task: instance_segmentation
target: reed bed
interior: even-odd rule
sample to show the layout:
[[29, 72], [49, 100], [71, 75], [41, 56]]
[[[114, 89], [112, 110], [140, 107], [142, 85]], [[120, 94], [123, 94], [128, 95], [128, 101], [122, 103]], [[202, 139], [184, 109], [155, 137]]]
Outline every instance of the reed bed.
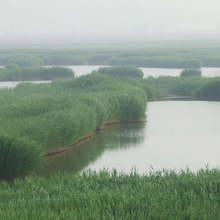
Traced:
[[210, 170], [206, 169], [193, 173], [189, 171], [181, 171], [177, 172], [168, 170], [159, 171], [155, 171], [143, 176], [139, 175], [134, 171], [129, 175], [127, 175], [113, 171], [89, 172], [81, 174], [59, 174], [47, 179], [38, 177], [28, 178], [24, 181], [20, 180], [16, 180], [12, 186], [5, 182], [0, 182], [1, 195], [0, 202], [0, 218], [3, 219], [130, 219], [220, 219], [220, 174], [219, 170]]
[[198, 88], [192, 91], [192, 95], [198, 98], [207, 99], [220, 99], [220, 77], [215, 77], [214, 79], [210, 79], [209, 82]]
[[[13, 159], [8, 159], [9, 151], [5, 151], [3, 147], [0, 147], [1, 159], [3, 161], [0, 170], [3, 174], [3, 169], [14, 169], [13, 166], [24, 166], [18, 169], [24, 170], [28, 167], [35, 168], [37, 160], [40, 164], [40, 159], [36, 160], [34, 158], [38, 158], [47, 152], [57, 148], [66, 148], [72, 145], [84, 137], [103, 127], [106, 123], [124, 121], [136, 121], [144, 119], [146, 110], [147, 98], [151, 98], [168, 95], [168, 94], [190, 96], [209, 99], [212, 98], [219, 99], [219, 77], [212, 78], [196, 77], [163, 77], [142, 79], [137, 77], [126, 77], [126, 74], [130, 75], [129, 71], [125, 72], [125, 77], [112, 77], [105, 74], [94, 73], [71, 80], [55, 81], [50, 84], [35, 85], [31, 83], [24, 83], [19, 85], [14, 89], [4, 89], [0, 91], [0, 99], [1, 103], [0, 110], [0, 134], [3, 146], [5, 146], [9, 143], [13, 143], [12, 149], [16, 149], [15, 144], [16, 140], [25, 139], [26, 143], [30, 142], [30, 149], [33, 148], [33, 160], [26, 159], [26, 163], [16, 164], [21, 156], [18, 154], [12, 154]], [[35, 147], [31, 147], [35, 143], [41, 151], [36, 151]], [[31, 168], [24, 172], [25, 174], [31, 172]], [[5, 172], [5, 178], [1, 175], [1, 179], [8, 179]], [[23, 154], [31, 157], [31, 150], [28, 154]], [[18, 172], [14, 177], [22, 176]], [[11, 174], [10, 179], [14, 179]], [[112, 67], [113, 71], [116, 68]]]
[[[0, 134], [2, 137], [2, 141], [0, 149], [2, 167], [0, 165], [0, 171], [2, 174], [1, 179], [6, 179], [8, 178], [4, 170], [17, 168], [23, 170], [27, 167], [34, 168], [36, 165], [35, 159], [46, 152], [58, 148], [65, 148], [71, 146], [81, 138], [91, 133], [105, 124], [110, 121], [123, 121], [142, 120], [145, 116], [147, 97], [146, 92], [141, 87], [141, 83], [136, 82], [132, 84], [132, 79], [124, 80], [97, 74], [93, 74], [70, 80], [55, 82], [48, 84], [37, 85], [30, 83], [24, 83], [19, 85], [13, 90], [9, 89], [1, 90], [0, 95], [1, 106], [0, 107]], [[8, 145], [8, 148], [17, 149], [23, 148], [21, 143], [16, 146], [16, 141], [13, 137], [26, 140], [37, 145], [40, 151], [36, 151], [30, 143], [30, 147], [24, 147], [19, 154], [14, 153], [5, 150], [4, 146]], [[22, 163], [19, 162], [20, 158], [29, 157]], [[24, 176], [17, 172], [13, 177]], [[28, 154], [22, 153], [28, 148]], [[8, 139], [13, 140], [11, 143]]]
[[9, 65], [8, 65], [0, 71], [0, 80], [3, 81], [26, 81], [45, 80], [50, 80], [62, 78], [72, 78], [76, 75], [75, 74], [71, 69], [64, 67], [41, 67], [21, 68], [13, 68], [13, 64]]

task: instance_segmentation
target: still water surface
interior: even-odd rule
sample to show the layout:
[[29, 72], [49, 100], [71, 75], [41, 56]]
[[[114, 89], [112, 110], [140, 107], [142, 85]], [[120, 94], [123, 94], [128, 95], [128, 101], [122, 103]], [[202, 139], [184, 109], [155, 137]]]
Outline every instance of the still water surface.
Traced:
[[40, 175], [47, 176], [51, 175], [60, 171], [71, 172], [84, 171], [89, 169], [97, 171], [101, 170], [105, 168], [110, 170], [114, 168], [121, 172], [130, 173], [133, 167], [139, 174], [147, 173], [151, 170], [174, 169], [178, 170], [188, 168], [194, 171], [208, 166], [212, 168], [220, 166], [220, 119], [219, 115], [220, 109], [220, 102], [188, 101], [163, 101], [159, 102], [152, 102], [148, 103], [146, 123], [132, 124], [123, 124], [106, 127], [103, 131], [97, 132], [93, 138], [82, 143], [64, 155], [49, 161], [44, 166], [39, 173]]
[[[152, 68], [140, 67], [144, 74], [145, 79], [146, 78], [149, 76], [157, 77], [160, 76], [179, 76], [181, 72], [184, 69], [178, 69], [160, 68]], [[68, 66], [66, 67], [70, 68], [75, 71], [76, 76], [81, 76], [90, 73], [94, 70], [98, 70], [101, 67], [106, 67], [104, 66], [98, 66], [90, 65], [86, 65], [84, 66]], [[211, 77], [220, 76], [220, 68], [208, 67], [203, 67], [201, 68], [202, 74], [202, 76], [207, 77]]]

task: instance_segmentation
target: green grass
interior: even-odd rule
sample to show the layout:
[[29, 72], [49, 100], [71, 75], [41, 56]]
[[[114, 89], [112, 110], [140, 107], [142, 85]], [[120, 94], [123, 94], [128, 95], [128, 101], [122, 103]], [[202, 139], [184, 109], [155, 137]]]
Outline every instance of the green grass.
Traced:
[[220, 99], [220, 77], [216, 77], [214, 78], [209, 80], [209, 82], [198, 88], [192, 91], [192, 95], [198, 98], [207, 99]]
[[24, 177], [29, 174], [30, 171], [38, 165], [41, 160], [40, 153], [41, 153], [41, 149], [39, 147], [36, 142], [31, 141], [27, 139], [14, 137], [6, 135], [1, 135], [0, 138], [1, 153], [0, 156], [0, 180], [5, 179], [3, 180], [11, 181], [15, 178], [20, 177], [18, 178]]
[[[48, 84], [37, 85], [30, 83], [24, 83], [19, 85], [13, 90], [9, 89], [1, 90], [0, 95], [1, 106], [0, 107], [0, 135], [2, 135], [4, 140], [0, 146], [1, 163], [0, 170], [1, 174], [0, 179], [8, 179], [7, 174], [4, 170], [14, 170], [16, 166], [20, 170], [25, 170], [25, 167], [31, 167], [24, 174], [26, 175], [34, 169], [35, 159], [49, 150], [68, 147], [74, 144], [81, 138], [93, 132], [108, 122], [117, 121], [126, 121], [139, 120], [145, 117], [147, 99], [147, 95], [143, 87], [141, 82], [131, 78], [126, 79], [110, 77], [105, 75], [95, 74], [84, 76], [75, 79], [63, 81], [58, 81]], [[28, 142], [24, 146], [18, 141], [18, 147], [16, 141], [21, 139], [29, 140], [30, 144], [28, 148]], [[15, 172], [10, 177], [11, 179], [23, 176], [22, 172]], [[11, 151], [7, 151], [4, 144], [8, 139], [13, 141], [7, 143], [7, 148], [16, 149]], [[33, 141], [40, 150], [35, 152], [35, 147], [32, 146]], [[20, 149], [21, 152], [27, 151], [27, 154], [13, 153]], [[8, 155], [13, 163], [8, 163]], [[24, 158], [24, 163], [20, 163], [20, 158]], [[14, 141], [13, 137], [17, 137]], [[33, 165], [29, 164], [33, 161]]]
[[201, 70], [195, 69], [185, 69], [181, 72], [180, 77], [201, 77]]
[[153, 172], [147, 175], [141, 176], [134, 172], [129, 175], [121, 174], [115, 171], [111, 172], [103, 171], [99, 173], [92, 172], [80, 174], [62, 174], [56, 175], [48, 179], [38, 177], [28, 178], [24, 181], [18, 179], [12, 186], [4, 182], [0, 182], [0, 218], [3, 219], [130, 219], [220, 219], [220, 174], [219, 170], [201, 170], [196, 173], [185, 171], [176, 172], [172, 171]]

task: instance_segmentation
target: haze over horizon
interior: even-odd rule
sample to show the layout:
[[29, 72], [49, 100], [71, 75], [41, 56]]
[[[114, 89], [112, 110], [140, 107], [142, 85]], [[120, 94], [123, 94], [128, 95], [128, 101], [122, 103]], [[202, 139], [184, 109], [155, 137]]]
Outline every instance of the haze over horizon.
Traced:
[[220, 5], [220, 0], [180, 0], [176, 1], [172, 0], [119, 0], [115, 1], [101, 0], [40, 0], [36, 1], [32, 0], [0, 0], [0, 44], [31, 44], [50, 43], [54, 44], [59, 43], [63, 44], [68, 43], [91, 43], [132, 42], [178, 40], [220, 39], [220, 15], [219, 11]]

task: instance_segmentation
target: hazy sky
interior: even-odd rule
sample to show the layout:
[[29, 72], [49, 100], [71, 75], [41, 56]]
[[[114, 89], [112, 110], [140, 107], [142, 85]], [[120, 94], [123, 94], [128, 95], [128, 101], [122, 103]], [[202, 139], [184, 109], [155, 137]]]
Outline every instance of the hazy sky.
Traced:
[[208, 32], [220, 33], [220, 0], [0, 0], [0, 37], [10, 35], [19, 35], [24, 33], [29, 34], [53, 34], [72, 33], [76, 32], [80, 34], [95, 33], [122, 33], [126, 32], [141, 33], [149, 33], [156, 32], [160, 33], [175, 32], [191, 32], [195, 33], [200, 32], [210, 33]]

